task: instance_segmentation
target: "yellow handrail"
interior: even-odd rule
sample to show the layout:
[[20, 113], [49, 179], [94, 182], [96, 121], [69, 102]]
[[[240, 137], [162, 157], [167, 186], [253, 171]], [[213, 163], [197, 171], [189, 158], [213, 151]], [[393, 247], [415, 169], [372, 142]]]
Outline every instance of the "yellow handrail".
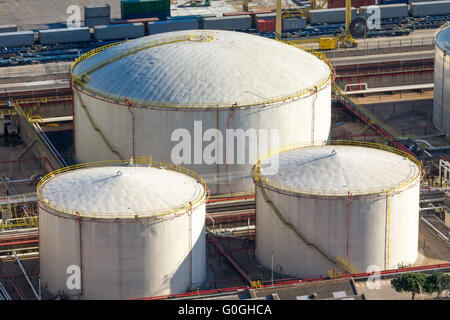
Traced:
[[7, 219], [4, 223], [0, 224], [0, 230], [2, 229], [6, 229], [24, 227], [36, 227], [38, 224], [38, 216], [32, 216], [24, 217]]
[[324, 53], [317, 52], [310, 48], [292, 44], [288, 42], [283, 42], [285, 43], [312, 54], [327, 64], [330, 68], [330, 72], [316, 84], [293, 93], [269, 98], [259, 99], [239, 102], [236, 107], [236, 102], [192, 103], [177, 103], [161, 101], [152, 101], [121, 96], [93, 88], [86, 83], [90, 73], [94, 72], [105, 65], [141, 50], [147, 49], [156, 46], [182, 41], [211, 41], [215, 38], [212, 32], [198, 31], [189, 34], [155, 40], [126, 49], [110, 56], [106, 59], [99, 62], [90, 67], [80, 75], [74, 75], [73, 70], [78, 63], [120, 43], [110, 44], [106, 46], [98, 48], [87, 53], [78, 58], [71, 66], [71, 77], [73, 85], [79, 89], [93, 95], [109, 100], [114, 103], [126, 105], [132, 104], [133, 106], [142, 107], [177, 109], [188, 109], [192, 110], [201, 109], [223, 109], [261, 107], [267, 107], [274, 104], [291, 102], [306, 97], [310, 94], [319, 91], [326, 86], [332, 78], [332, 65]]
[[[84, 218], [109, 219], [117, 219], [146, 218], [158, 218], [172, 214], [185, 213], [195, 208], [206, 200], [208, 192], [206, 184], [202, 177], [196, 173], [186, 168], [177, 165], [160, 162], [156, 162], [152, 160], [151, 156], [143, 156], [139, 157], [133, 157], [129, 160], [113, 160], [92, 162], [74, 165], [62, 168], [52, 172], [43, 177], [39, 182], [37, 186], [37, 195], [40, 202], [46, 206], [58, 212], [75, 216], [79, 214]], [[197, 180], [203, 186], [203, 190], [201, 194], [187, 203], [171, 209], [160, 209], [141, 212], [135, 212], [127, 214], [120, 214], [120, 217], [115, 213], [85, 212], [85, 211], [70, 209], [59, 207], [45, 199], [42, 195], [40, 187], [48, 180], [58, 175], [73, 171], [82, 169], [112, 166], [131, 166], [143, 166], [154, 167], [177, 172], [187, 175]]]
[[275, 151], [270, 152], [260, 158], [254, 166], [252, 170], [255, 181], [259, 182], [269, 187], [292, 194], [338, 197], [347, 197], [347, 193], [336, 190], [317, 190], [307, 189], [276, 183], [270, 179], [262, 176], [260, 172], [262, 162], [267, 159], [281, 153], [291, 150], [303, 148], [319, 148], [332, 145], [343, 146], [354, 146], [382, 150], [399, 155], [408, 159], [418, 166], [419, 170], [411, 177], [402, 183], [383, 187], [384, 188], [375, 188], [361, 189], [356, 192], [352, 192], [352, 195], [372, 195], [396, 191], [410, 184], [420, 177], [422, 166], [421, 162], [413, 156], [401, 150], [384, 145], [368, 142], [349, 140], [334, 140], [330, 141], [316, 141], [312, 143], [295, 143], [286, 145]]

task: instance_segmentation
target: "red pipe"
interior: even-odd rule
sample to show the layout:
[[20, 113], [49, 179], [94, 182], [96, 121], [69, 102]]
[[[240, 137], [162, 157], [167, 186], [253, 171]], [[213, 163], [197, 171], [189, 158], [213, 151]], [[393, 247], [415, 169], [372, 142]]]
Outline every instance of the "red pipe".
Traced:
[[359, 79], [374, 77], [378, 77], [391, 76], [402, 74], [414, 74], [418, 73], [418, 74], [426, 72], [434, 72], [434, 70], [422, 70], [420, 71], [402, 71], [386, 73], [374, 74], [369, 74], [363, 75], [365, 74], [359, 75], [346, 75], [336, 76], [336, 80], [340, 80], [349, 79], [356, 77]]
[[[17, 294], [21, 300], [24, 300], [24, 296], [23, 294], [17, 286], [16, 285], [14, 280], [10, 279], [15, 277], [8, 277], [9, 282], [10, 282]], [[4, 267], [3, 263], [1, 263], [2, 271], [6, 276], [7, 274], [7, 273]]]
[[208, 238], [224, 256], [234, 267], [244, 279], [248, 281], [250, 285], [252, 283], [251, 279], [248, 276], [232, 258], [228, 254], [221, 244], [216, 240], [214, 236], [209, 233], [207, 233], [207, 236]]
[[207, 203], [211, 203], [225, 201], [243, 200], [245, 200], [255, 198], [255, 195], [248, 195], [246, 196], [242, 196], [228, 197], [212, 199], [211, 198], [206, 201]]
[[38, 243], [38, 240], [36, 239], [34, 240], [30, 240], [22, 241], [12, 242], [0, 243], [0, 246], [14, 245], [19, 244], [34, 243]]

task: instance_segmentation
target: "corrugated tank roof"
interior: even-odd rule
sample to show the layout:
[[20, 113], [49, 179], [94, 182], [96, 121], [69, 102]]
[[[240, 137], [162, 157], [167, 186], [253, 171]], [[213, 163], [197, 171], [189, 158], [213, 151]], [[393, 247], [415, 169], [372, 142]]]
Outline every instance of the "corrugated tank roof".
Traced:
[[436, 45], [442, 50], [450, 49], [450, 25], [437, 32], [436, 37]]
[[[214, 39], [208, 42], [190, 41], [183, 41], [155, 46], [130, 54], [105, 65], [89, 74], [87, 85], [97, 90], [129, 98], [178, 104], [189, 103], [238, 103], [293, 94], [302, 90], [326, 83], [331, 71], [328, 65], [313, 55], [297, 48], [277, 41], [254, 35], [231, 31], [201, 30], [214, 33]], [[78, 63], [73, 70], [73, 75], [80, 75], [105, 59], [137, 46], [160, 39], [188, 34], [193, 31], [179, 31], [149, 36], [125, 42], [101, 52]]]
[[[394, 188], [403, 186], [415, 180], [420, 175], [420, 168], [406, 157], [393, 153], [365, 147], [349, 146], [333, 146], [299, 148], [279, 153], [274, 157], [265, 159], [261, 163], [261, 175], [270, 180], [269, 184], [290, 188], [296, 191], [314, 194], [347, 195], [349, 191], [353, 194], [365, 194], [377, 192], [385, 192]], [[270, 164], [275, 169], [269, 174]]]
[[158, 215], [183, 206], [188, 206], [190, 201], [193, 205], [204, 196], [204, 187], [190, 176], [169, 170], [151, 167], [137, 167], [111, 166], [107, 167], [88, 168], [72, 171], [55, 176], [46, 181], [39, 189], [40, 194], [45, 204], [54, 209], [66, 213], [75, 214], [79, 212], [82, 216], [108, 218], [134, 217], [135, 214], [141, 217]]

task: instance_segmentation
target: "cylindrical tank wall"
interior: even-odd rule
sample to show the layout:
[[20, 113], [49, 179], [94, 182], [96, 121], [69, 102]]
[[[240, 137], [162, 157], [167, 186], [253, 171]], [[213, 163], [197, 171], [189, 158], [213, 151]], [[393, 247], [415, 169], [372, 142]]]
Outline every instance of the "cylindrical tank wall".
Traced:
[[[435, 55], [434, 74], [434, 92], [433, 115], [433, 122], [437, 129], [448, 136], [450, 133], [450, 60], [449, 53], [445, 47], [445, 44], [441, 44], [438, 37], [436, 37]], [[446, 28], [438, 33], [450, 33], [450, 28]]]
[[[158, 222], [141, 219], [132, 221], [114, 220], [106, 221], [71, 217], [54, 211], [40, 202], [39, 211], [40, 278], [42, 286], [55, 295], [62, 291], [71, 299], [129, 299], [185, 292], [189, 289], [191, 276], [193, 285], [204, 282], [206, 269], [205, 252], [205, 203], [194, 209], [191, 213]], [[73, 266], [80, 267], [81, 289], [71, 287], [76, 283]], [[192, 245], [192, 256], [190, 252], [190, 245]]]
[[[312, 242], [319, 245], [334, 257], [340, 257], [360, 272], [366, 272], [369, 266], [375, 265], [382, 270], [396, 268], [399, 263], [412, 263], [417, 259], [418, 243], [419, 196], [419, 183], [418, 179], [400, 192], [391, 192], [389, 201], [385, 194], [374, 196], [356, 196], [350, 199], [346, 197], [330, 199], [319, 196], [312, 198], [288, 195], [266, 188], [266, 193], [284, 217]], [[258, 187], [257, 189], [256, 216], [256, 257], [266, 268], [271, 268], [273, 258], [274, 271], [291, 276], [309, 278], [326, 274], [333, 268], [344, 271], [330, 262], [311, 246], [306, 245], [292, 230], [284, 225], [265, 201]]]
[[[249, 145], [253, 146], [268, 141], [268, 150], [278, 149], [279, 146], [300, 141], [323, 141], [328, 139], [331, 125], [331, 88], [329, 84], [317, 93], [296, 101], [274, 107], [264, 107], [233, 111], [227, 110], [218, 111], [214, 110], [182, 110], [174, 111], [170, 110], [128, 107], [107, 102], [79, 91], [75, 88], [74, 100], [75, 144], [76, 155], [78, 162], [96, 161], [107, 159], [116, 159], [117, 155], [112, 152], [99, 134], [93, 127], [80, 103], [80, 97], [95, 124], [113, 147], [125, 158], [132, 156], [134, 145], [135, 155], [151, 154], [156, 161], [176, 163], [172, 154], [180, 143], [188, 143], [190, 154], [186, 157], [190, 163], [183, 162], [179, 164], [202, 175], [207, 182], [212, 194], [220, 194], [232, 192], [253, 192], [253, 185], [249, 173], [254, 162], [248, 155]], [[245, 164], [237, 164], [237, 142], [233, 143], [235, 159], [232, 164], [226, 165], [225, 158], [227, 147], [231, 150], [231, 142], [226, 140], [226, 129], [241, 129], [256, 132], [259, 137], [257, 143], [246, 142]], [[223, 157], [213, 163], [207, 163], [204, 156], [209, 145], [214, 142], [214, 138], [206, 139], [205, 133], [210, 128], [219, 129], [223, 137], [222, 146]], [[190, 141], [172, 141], [171, 137], [177, 129], [186, 129], [190, 136]], [[201, 132], [194, 130], [195, 122], [201, 123]], [[272, 138], [278, 138], [277, 145], [272, 147], [270, 142]], [[258, 156], [267, 152], [267, 150], [258, 150]], [[258, 135], [265, 130], [266, 136]], [[228, 175], [231, 179], [228, 187]], [[200, 144], [200, 159], [198, 148]]]

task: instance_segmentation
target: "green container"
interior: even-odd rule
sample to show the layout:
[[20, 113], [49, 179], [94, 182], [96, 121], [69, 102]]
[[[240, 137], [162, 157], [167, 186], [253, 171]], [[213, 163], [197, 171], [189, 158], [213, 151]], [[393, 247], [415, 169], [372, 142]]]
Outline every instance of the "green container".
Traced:
[[170, 0], [122, 0], [121, 3], [121, 11], [122, 15], [135, 15], [151, 13], [156, 12], [170, 11]]

